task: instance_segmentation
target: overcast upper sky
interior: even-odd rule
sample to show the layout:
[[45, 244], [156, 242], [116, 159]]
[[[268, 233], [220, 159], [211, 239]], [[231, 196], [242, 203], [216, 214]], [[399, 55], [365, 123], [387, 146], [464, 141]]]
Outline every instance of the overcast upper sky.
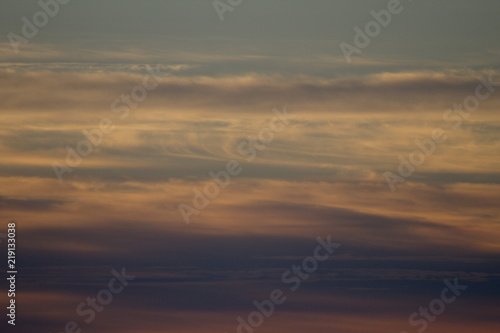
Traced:
[[[206, 0], [170, 1], [73, 1], [61, 6], [58, 14], [16, 55], [7, 48], [1, 52], [1, 60], [11, 62], [74, 62], [79, 61], [103, 63], [157, 63], [172, 64], [185, 63], [198, 66], [188, 74], [229, 75], [249, 72], [314, 75], [324, 77], [334, 77], [347, 73], [371, 73], [382, 70], [460, 68], [498, 68], [500, 41], [495, 32], [500, 29], [500, 5], [497, 1], [441, 0], [401, 1], [402, 13], [392, 16], [391, 21], [353, 63], [359, 66], [351, 66], [346, 63], [339, 47], [340, 42], [353, 43], [355, 26], [363, 28], [372, 18], [370, 11], [386, 10], [388, 1], [323, 1], [277, 0], [273, 1], [245, 0], [233, 10], [224, 13], [224, 22], [220, 21], [211, 1]], [[19, 1], [3, 0], [0, 15], [2, 36], [12, 32], [21, 34], [23, 16], [30, 18], [40, 9], [35, 1]], [[50, 55], [35, 52], [43, 47], [52, 51]]]

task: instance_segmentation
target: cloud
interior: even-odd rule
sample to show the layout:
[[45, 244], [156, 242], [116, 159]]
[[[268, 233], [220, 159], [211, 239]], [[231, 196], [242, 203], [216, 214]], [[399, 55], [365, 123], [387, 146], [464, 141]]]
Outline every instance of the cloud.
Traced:
[[0, 208], [4, 210], [11, 210], [34, 211], [49, 210], [55, 208], [56, 205], [60, 205], [64, 204], [64, 201], [55, 200], [39, 199], [19, 199], [11, 198], [0, 196]]
[[[163, 78], [161, 85], [150, 94], [146, 108], [170, 110], [192, 110], [206, 109], [230, 112], [234, 114], [252, 109], [266, 110], [270, 107], [282, 104], [293, 105], [297, 108], [306, 108], [308, 113], [321, 112], [388, 112], [405, 113], [410, 111], [419, 112], [448, 108], [454, 102], [460, 102], [474, 91], [479, 82], [476, 78], [487, 73], [467, 71], [462, 72], [453, 71], [449, 72], [414, 72], [386, 73], [364, 76], [327, 79], [308, 77], [287, 77], [276, 75], [269, 76], [256, 74], [220, 77], [194, 77], [172, 76]], [[99, 73], [60, 72], [50, 71], [21, 73], [11, 70], [3, 70], [0, 83], [7, 88], [0, 93], [3, 108], [9, 113], [19, 110], [44, 110], [56, 113], [66, 113], [70, 110], [79, 110], [84, 104], [89, 114], [106, 112], [111, 102], [123, 93], [129, 93], [132, 88], [141, 82], [147, 73], [144, 69], [142, 74], [121, 72]], [[486, 107], [491, 108], [497, 104], [498, 97], [493, 96]], [[36, 93], [27, 95], [21, 92], [27, 89]], [[163, 71], [169, 71], [165, 65]]]

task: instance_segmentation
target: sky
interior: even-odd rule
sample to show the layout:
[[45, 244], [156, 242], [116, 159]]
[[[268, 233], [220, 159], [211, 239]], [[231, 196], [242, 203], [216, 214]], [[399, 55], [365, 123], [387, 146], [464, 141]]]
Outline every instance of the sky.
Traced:
[[[16, 326], [2, 309], [2, 332], [189, 333], [282, 333], [286, 332], [399, 333], [498, 332], [500, 328], [500, 208], [500, 112], [500, 2], [493, 0], [372, 0], [273, 0], [152, 0], [25, 1], [3, 0], [0, 4], [0, 236], [2, 275], [7, 277], [8, 222], [16, 224]], [[6, 278], [2, 278], [0, 301], [4, 310], [12, 299]]]

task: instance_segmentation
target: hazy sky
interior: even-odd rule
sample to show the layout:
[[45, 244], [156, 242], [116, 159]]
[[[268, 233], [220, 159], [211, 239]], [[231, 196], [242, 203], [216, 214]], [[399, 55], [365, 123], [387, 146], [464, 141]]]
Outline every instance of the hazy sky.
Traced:
[[[498, 68], [500, 41], [494, 33], [500, 29], [499, 17], [500, 5], [497, 1], [470, 1], [466, 0], [446, 1], [401, 1], [402, 13], [393, 16], [391, 22], [370, 44], [352, 67], [346, 63], [338, 45], [341, 41], [353, 43], [355, 26], [363, 27], [372, 18], [370, 12], [386, 9], [388, 1], [310, 1], [288, 0], [264, 1], [244, 1], [231, 12], [224, 12], [224, 22], [220, 22], [211, 1], [142, 1], [122, 0], [118, 1], [72, 1], [61, 7], [59, 12], [17, 56], [8, 50], [2, 51], [1, 60], [7, 62], [78, 62], [115, 64], [122, 63], [152, 63], [173, 64], [186, 63], [197, 66], [189, 71], [185, 75], [226, 75], [248, 73], [310, 75], [330, 78], [349, 73], [371, 73], [387, 70], [429, 69], [433, 70], [465, 68], [482, 69]], [[8, 1], [2, 1], [2, 10], [0, 14], [2, 35], [12, 32], [20, 34], [23, 15], [29, 18], [40, 9], [35, 1]]]
[[[245, 318], [256, 309], [252, 302], [269, 299], [272, 289], [283, 289], [287, 299], [255, 332], [423, 333], [423, 324], [409, 324], [409, 316], [442, 295], [444, 281], [456, 278], [468, 288], [424, 329], [430, 333], [464, 332], [495, 333], [499, 331], [500, 196], [500, 38], [500, 2], [493, 0], [401, 1], [401, 12], [347, 63], [339, 45], [343, 42], [355, 46], [355, 29], [375, 20], [369, 12], [386, 10], [390, 1], [244, 0], [220, 19], [211, 0], [141, 1], [69, 1], [30, 37], [23, 35], [24, 17], [31, 23], [40, 8], [36, 1], [3, 1], [0, 7], [0, 226], [16, 220], [19, 263], [17, 326], [7, 331], [63, 333], [66, 322], [75, 321], [84, 332], [160, 333], [237, 332], [239, 316]], [[89, 324], [74, 310], [89, 297], [94, 297], [122, 267], [137, 277]], [[328, 238], [341, 246], [292, 292], [281, 276], [313, 254], [319, 238]], [[228, 163], [237, 163], [238, 170], [222, 188], [212, 176], [229, 170]], [[206, 193], [207, 185], [217, 192], [206, 207], [197, 208], [196, 193]], [[419, 148], [424, 160], [406, 175], [400, 159], [413, 162]], [[26, 41], [15, 52], [9, 39], [15, 34]], [[386, 173], [399, 177], [392, 192]], [[1, 291], [2, 304], [7, 304], [6, 292]], [[445, 140], [432, 139], [437, 130]], [[2, 253], [6, 251], [5, 241], [0, 238]], [[93, 151], [82, 155], [86, 144]]]

